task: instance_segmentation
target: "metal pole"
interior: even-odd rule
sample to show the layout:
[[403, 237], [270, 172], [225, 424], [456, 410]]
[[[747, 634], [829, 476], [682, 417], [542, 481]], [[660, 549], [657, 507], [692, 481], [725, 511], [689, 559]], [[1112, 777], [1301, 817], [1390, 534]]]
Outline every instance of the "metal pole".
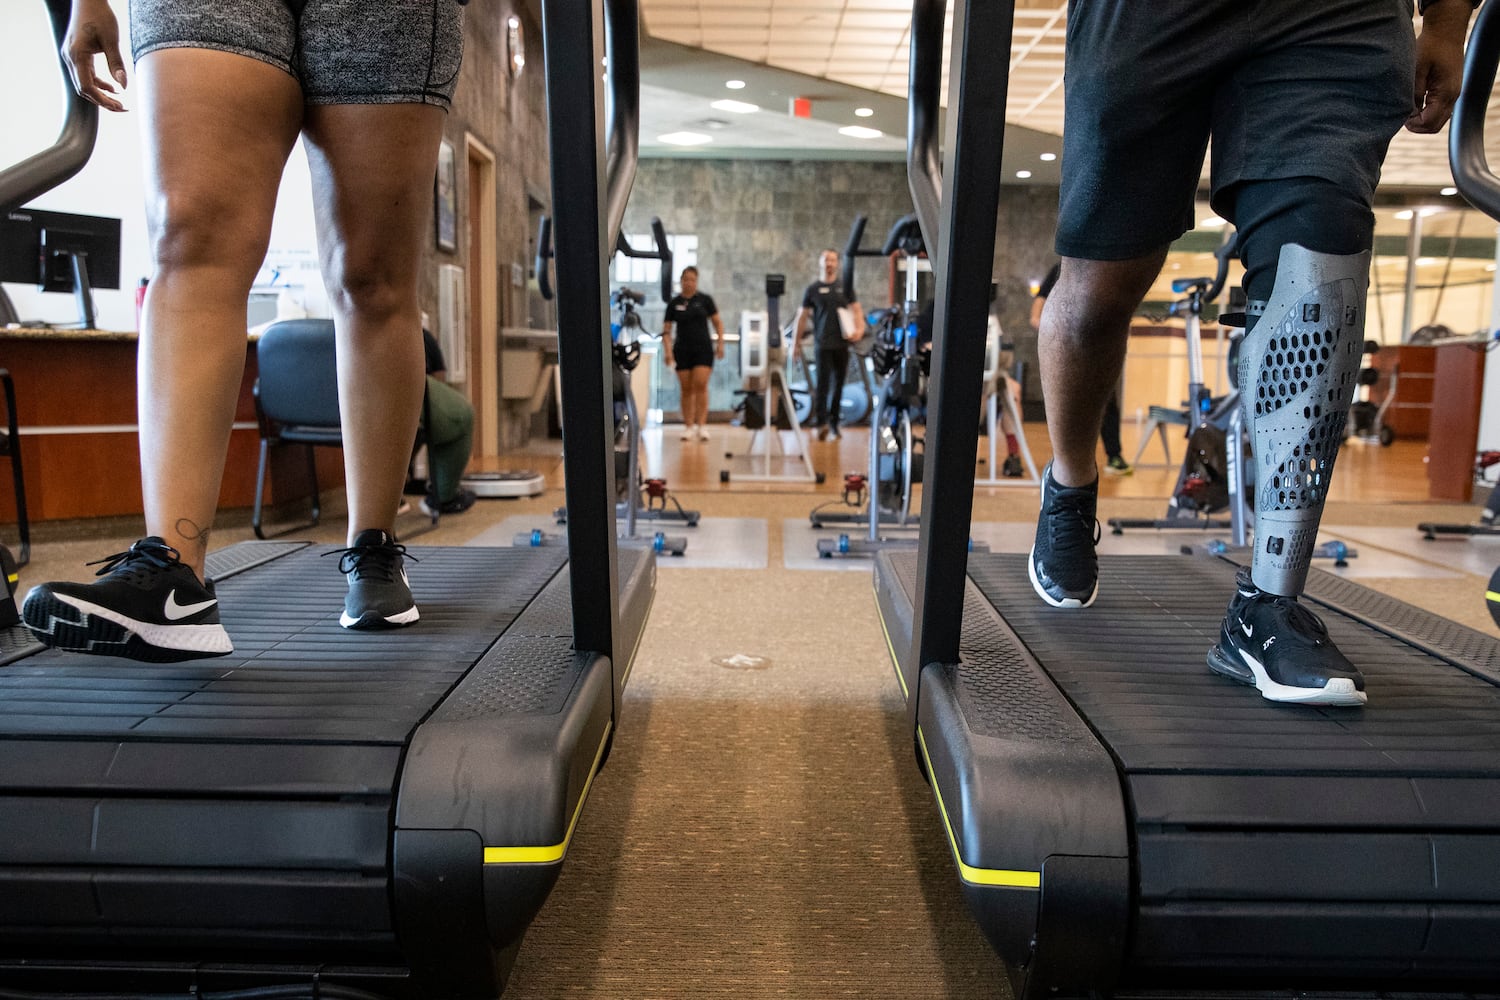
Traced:
[[630, 651], [614, 649], [618, 611], [618, 590], [612, 433], [612, 360], [609, 330], [607, 265], [614, 247], [608, 233], [601, 82], [604, 57], [603, 7], [600, 0], [543, 0], [544, 49], [550, 150], [565, 487], [569, 526], [568, 541], [575, 650], [611, 656], [618, 664]]
[[1420, 248], [1423, 228], [1421, 211], [1413, 208], [1409, 231], [1407, 249], [1407, 265], [1404, 295], [1402, 326], [1400, 334], [1400, 343], [1408, 342], [1413, 331], [1417, 270], [1416, 261], [1420, 255]]
[[[958, 662], [964, 601], [977, 441], [977, 422], [997, 221], [1008, 73], [1006, 61], [995, 54], [1010, 52], [1015, 0], [955, 0], [943, 185], [942, 225], [935, 264], [937, 283], [917, 586], [913, 627], [918, 665]], [[910, 698], [911, 711], [915, 714], [918, 698]]]

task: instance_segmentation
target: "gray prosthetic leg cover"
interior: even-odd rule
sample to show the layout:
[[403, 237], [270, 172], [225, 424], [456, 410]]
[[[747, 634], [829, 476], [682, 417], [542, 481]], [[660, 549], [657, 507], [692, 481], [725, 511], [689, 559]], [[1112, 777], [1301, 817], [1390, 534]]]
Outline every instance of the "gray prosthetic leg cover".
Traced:
[[1329, 485], [1361, 363], [1370, 253], [1332, 256], [1289, 243], [1282, 247], [1275, 284], [1265, 311], [1241, 344], [1238, 371], [1247, 428], [1254, 449], [1256, 490], [1253, 577], [1258, 588], [1282, 596], [1298, 596], [1303, 590]]

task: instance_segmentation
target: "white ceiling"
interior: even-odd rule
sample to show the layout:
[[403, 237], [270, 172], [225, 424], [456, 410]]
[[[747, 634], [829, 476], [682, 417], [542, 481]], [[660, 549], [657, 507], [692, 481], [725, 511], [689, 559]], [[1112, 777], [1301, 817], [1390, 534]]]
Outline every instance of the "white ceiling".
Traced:
[[[655, 38], [903, 99], [906, 94], [909, 51], [910, 0], [641, 0], [647, 32]], [[1017, 0], [1015, 25], [1011, 45], [1007, 124], [1057, 136], [1063, 129], [1063, 60], [1067, 0]], [[1446, 130], [1439, 136], [1418, 136], [1404, 131], [1393, 141], [1383, 174], [1383, 187], [1433, 189], [1450, 184]], [[1488, 135], [1492, 137], [1492, 160], [1500, 160], [1500, 101], [1491, 98]]]

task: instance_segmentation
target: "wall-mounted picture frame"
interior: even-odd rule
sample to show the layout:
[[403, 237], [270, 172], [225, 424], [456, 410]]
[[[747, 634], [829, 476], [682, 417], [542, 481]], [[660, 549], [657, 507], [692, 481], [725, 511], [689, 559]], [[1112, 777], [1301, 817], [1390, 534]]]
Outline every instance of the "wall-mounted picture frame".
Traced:
[[456, 158], [455, 147], [445, 138], [440, 144], [435, 185], [435, 210], [436, 246], [442, 252], [457, 253], [457, 203]]

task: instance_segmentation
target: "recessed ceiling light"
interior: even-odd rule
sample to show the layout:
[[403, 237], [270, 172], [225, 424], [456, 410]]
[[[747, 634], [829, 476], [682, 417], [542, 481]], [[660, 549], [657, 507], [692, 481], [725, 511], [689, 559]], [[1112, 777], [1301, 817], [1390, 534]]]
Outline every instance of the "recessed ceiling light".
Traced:
[[1458, 189], [1453, 186], [1448, 186], [1440, 189], [1440, 195], [1447, 197], [1455, 196], [1458, 192]]
[[717, 110], [740, 114], [748, 114], [758, 112], [761, 108], [756, 104], [729, 99], [723, 99], [711, 103], [711, 107]]
[[725, 87], [734, 91], [746, 88], [746, 81], [736, 79], [726, 80]]
[[874, 109], [867, 107], [860, 107], [853, 110], [856, 117], [866, 118], [874, 116]]
[[1200, 228], [1219, 228], [1226, 225], [1226, 220], [1215, 215], [1211, 215], [1199, 221]]
[[883, 134], [882, 130], [856, 125], [844, 126], [838, 130], [840, 134], [854, 138], [867, 139], [880, 138]]
[[1057, 160], [1057, 154], [1050, 152], [1045, 152], [1039, 155], [1040, 160], [1047, 162], [1051, 162]]
[[1403, 210], [1395, 213], [1394, 218], [1398, 220], [1409, 220], [1413, 218], [1414, 214], [1413, 210]]
[[712, 137], [704, 134], [684, 131], [680, 131], [657, 136], [658, 141], [667, 144], [687, 146], [701, 145], [712, 141]]
[[1019, 170], [1015, 172], [1018, 179], [1028, 179], [1032, 176], [1032, 172], [1028, 170]]

